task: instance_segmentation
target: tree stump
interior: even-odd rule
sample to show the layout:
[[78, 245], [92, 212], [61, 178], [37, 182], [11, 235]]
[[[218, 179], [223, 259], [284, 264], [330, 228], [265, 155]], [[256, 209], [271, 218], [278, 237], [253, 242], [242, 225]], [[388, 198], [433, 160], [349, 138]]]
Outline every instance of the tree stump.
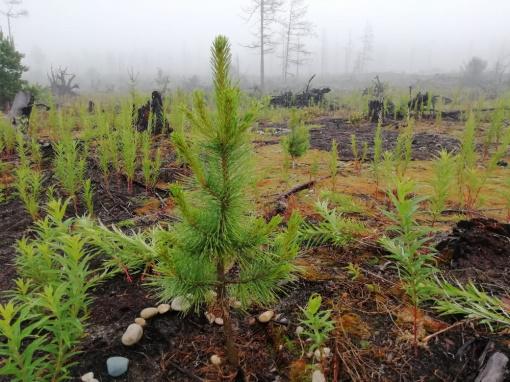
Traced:
[[371, 99], [370, 101], [369, 99], [368, 110], [368, 118], [371, 122], [378, 123], [379, 119], [383, 120], [383, 113], [384, 105], [383, 101], [382, 101], [378, 99]]

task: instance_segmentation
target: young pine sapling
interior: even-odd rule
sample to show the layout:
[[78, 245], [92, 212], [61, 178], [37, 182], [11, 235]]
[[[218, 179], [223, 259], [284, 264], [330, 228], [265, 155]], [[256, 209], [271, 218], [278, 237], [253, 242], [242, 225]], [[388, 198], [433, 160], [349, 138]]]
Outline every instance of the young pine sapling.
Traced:
[[[179, 296], [188, 299], [191, 306], [197, 307], [202, 303], [214, 303], [223, 317], [228, 363], [238, 365], [239, 361], [234, 338], [234, 328], [230, 311], [230, 301], [239, 301], [244, 307], [254, 303], [268, 305], [276, 300], [276, 292], [284, 290], [284, 283], [295, 279], [295, 269], [294, 260], [299, 250], [298, 230], [301, 220], [295, 212], [290, 218], [286, 228], [279, 233], [274, 232], [282, 219], [276, 216], [268, 223], [263, 219], [254, 219], [250, 206], [250, 199], [246, 194], [250, 184], [252, 168], [250, 157], [252, 150], [250, 143], [250, 130], [261, 107], [254, 103], [243, 115], [239, 114], [241, 93], [237, 84], [233, 84], [229, 75], [231, 58], [230, 46], [226, 37], [220, 36], [215, 39], [212, 51], [216, 111], [214, 117], [208, 112], [203, 92], [196, 91], [193, 98], [193, 109], [184, 109], [192, 127], [187, 135], [177, 132], [172, 133], [172, 141], [183, 159], [192, 171], [192, 176], [186, 180], [186, 192], [180, 185], [172, 185], [171, 190], [178, 208], [181, 219], [167, 235], [172, 246], [160, 256], [152, 283], [158, 289], [160, 298], [166, 300]], [[233, 265], [237, 272], [229, 271]]]
[[304, 122], [300, 117], [296, 109], [292, 109], [291, 116], [289, 122], [289, 126], [290, 132], [285, 140], [282, 140], [282, 144], [287, 147], [286, 148], [292, 159], [292, 166], [294, 169], [294, 163], [295, 159], [300, 157], [304, 155], [310, 147], [309, 136], [309, 129], [305, 126]]

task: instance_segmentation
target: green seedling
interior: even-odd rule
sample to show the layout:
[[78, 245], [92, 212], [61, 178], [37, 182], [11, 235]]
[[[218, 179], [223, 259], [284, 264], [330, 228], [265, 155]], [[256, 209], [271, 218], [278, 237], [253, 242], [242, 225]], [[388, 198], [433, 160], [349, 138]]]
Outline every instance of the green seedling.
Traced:
[[325, 344], [329, 337], [328, 333], [335, 329], [334, 321], [330, 318], [332, 311], [328, 310], [319, 311], [322, 303], [322, 298], [319, 294], [315, 293], [310, 296], [306, 308], [299, 307], [305, 318], [300, 320], [300, 323], [306, 327], [306, 329], [301, 333], [313, 340], [308, 352], [312, 352], [316, 349], [320, 350], [321, 357], [319, 358], [323, 359], [323, 349]]
[[416, 217], [420, 210], [420, 203], [426, 200], [426, 197], [409, 197], [416, 191], [417, 187], [414, 181], [407, 178], [396, 178], [395, 183], [395, 190], [387, 193], [393, 204], [394, 211], [380, 211], [394, 224], [387, 229], [397, 235], [392, 238], [385, 236], [380, 239], [380, 243], [389, 253], [388, 258], [395, 260], [405, 293], [410, 297], [413, 310], [413, 325], [415, 353], [417, 356], [417, 335], [418, 329], [417, 324], [418, 310], [422, 302], [431, 299], [437, 288], [432, 280], [436, 270], [434, 266], [434, 249], [428, 246], [430, 227], [419, 225], [416, 221]]
[[34, 221], [39, 217], [39, 209], [40, 193], [43, 180], [39, 172], [32, 169], [27, 166], [23, 166], [16, 170], [16, 186], [18, 194], [22, 200], [28, 212]]

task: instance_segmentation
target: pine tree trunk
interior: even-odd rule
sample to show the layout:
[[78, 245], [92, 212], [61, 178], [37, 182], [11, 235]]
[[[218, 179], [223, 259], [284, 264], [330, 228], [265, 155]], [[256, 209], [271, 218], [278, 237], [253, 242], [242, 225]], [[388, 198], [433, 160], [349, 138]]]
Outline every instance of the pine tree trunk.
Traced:
[[217, 288], [218, 300], [222, 308], [223, 322], [227, 352], [227, 359], [230, 364], [234, 366], [238, 366], [239, 362], [238, 353], [235, 344], [234, 334], [232, 324], [230, 313], [230, 310], [226, 293], [225, 272], [225, 268], [223, 263], [223, 259], [218, 259], [217, 268], [217, 276], [220, 283]]

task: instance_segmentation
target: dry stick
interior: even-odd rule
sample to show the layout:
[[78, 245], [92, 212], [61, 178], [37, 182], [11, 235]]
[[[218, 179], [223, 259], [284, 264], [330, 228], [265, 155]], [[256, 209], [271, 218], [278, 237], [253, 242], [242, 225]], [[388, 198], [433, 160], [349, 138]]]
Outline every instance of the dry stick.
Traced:
[[487, 216], [480, 212], [493, 211], [503, 210], [506, 208], [494, 208], [490, 209], [485, 209], [476, 211], [474, 210], [453, 209], [451, 209], [442, 210], [441, 213], [442, 214], [455, 213], [467, 215], [471, 214], [484, 217]]
[[422, 339], [422, 342], [425, 343], [429, 341], [431, 339], [437, 336], [442, 333], [447, 331], [460, 325], [480, 320], [480, 318], [471, 318], [469, 319], [457, 322], [448, 327], [438, 331]]
[[167, 361], [165, 362], [169, 364], [173, 367], [190, 378], [196, 381], [205, 382], [203, 379], [188, 371], [175, 363], [170, 361]]
[[157, 192], [154, 192], [154, 193], [160, 201], [162, 205], [162, 206], [166, 206], [167, 204]]
[[307, 182], [301, 184], [296, 186], [290, 190], [284, 193], [280, 194], [277, 198], [278, 199], [282, 199], [287, 198], [292, 195], [305, 189], [307, 189], [314, 185], [316, 182], [331, 178], [331, 175], [326, 175]]

